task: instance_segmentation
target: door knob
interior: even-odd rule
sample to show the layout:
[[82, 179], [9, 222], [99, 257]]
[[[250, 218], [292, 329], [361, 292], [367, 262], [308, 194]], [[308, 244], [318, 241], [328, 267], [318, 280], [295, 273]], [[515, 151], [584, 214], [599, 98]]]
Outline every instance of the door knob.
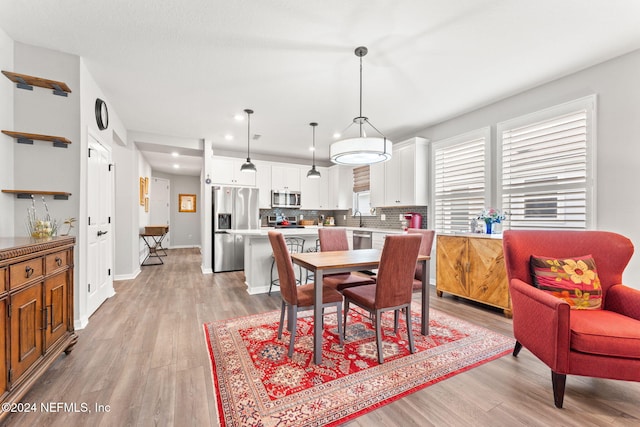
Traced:
[[98, 231], [97, 234], [98, 238], [99, 237], [108, 233], [108, 231]]

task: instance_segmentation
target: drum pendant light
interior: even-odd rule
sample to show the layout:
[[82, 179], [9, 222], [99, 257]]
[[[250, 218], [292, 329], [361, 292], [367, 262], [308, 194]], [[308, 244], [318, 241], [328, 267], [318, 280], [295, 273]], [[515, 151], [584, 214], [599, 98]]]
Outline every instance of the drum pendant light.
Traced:
[[315, 127], [319, 124], [317, 123], [313, 122], [309, 124], [312, 128], [313, 132], [313, 160], [312, 167], [307, 173], [307, 178], [316, 179], [321, 177], [321, 176], [320, 172], [316, 169], [315, 160]]
[[241, 172], [251, 172], [255, 173], [256, 169], [255, 165], [251, 162], [250, 155], [250, 115], [254, 113], [254, 111], [250, 109], [245, 109], [244, 111], [247, 115], [248, 122], [247, 151], [247, 158], [245, 163], [241, 167]]
[[[364, 165], [382, 162], [389, 160], [392, 154], [392, 143], [379, 131], [369, 122], [368, 118], [363, 116], [362, 111], [362, 57], [368, 53], [368, 49], [362, 46], [355, 49], [355, 55], [360, 58], [360, 113], [347, 128], [351, 127], [355, 122], [359, 127], [359, 132], [358, 136], [344, 139], [333, 143], [330, 148], [330, 157], [331, 161], [338, 164], [353, 165]], [[379, 136], [366, 136], [365, 125], [370, 126]]]

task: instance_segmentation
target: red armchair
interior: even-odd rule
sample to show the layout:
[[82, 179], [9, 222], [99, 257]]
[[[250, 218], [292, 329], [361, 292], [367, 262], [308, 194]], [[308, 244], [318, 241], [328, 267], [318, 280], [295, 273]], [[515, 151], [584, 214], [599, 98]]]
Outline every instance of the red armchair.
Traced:
[[[555, 407], [562, 408], [567, 374], [633, 381], [640, 381], [640, 291], [621, 284], [623, 272], [633, 254], [634, 248], [630, 240], [618, 234], [600, 231], [562, 231], [510, 230], [503, 233], [504, 253], [513, 311], [513, 330], [516, 341], [513, 356], [517, 356], [523, 345], [551, 368]], [[595, 310], [571, 310], [568, 303], [531, 285], [533, 281], [529, 264], [531, 255], [560, 258], [571, 258], [591, 254], [594, 258], [602, 289], [602, 308]]]

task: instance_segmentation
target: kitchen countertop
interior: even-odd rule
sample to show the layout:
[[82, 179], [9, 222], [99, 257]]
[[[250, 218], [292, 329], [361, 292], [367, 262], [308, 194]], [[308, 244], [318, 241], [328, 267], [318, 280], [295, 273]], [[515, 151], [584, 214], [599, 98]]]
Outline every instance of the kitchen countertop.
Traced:
[[[287, 228], [261, 227], [260, 229], [242, 230], [226, 230], [230, 234], [234, 234], [247, 236], [266, 237], [269, 231], [276, 230], [281, 232], [285, 235], [315, 235], [318, 233], [318, 229], [324, 227], [314, 226], [305, 226], [305, 228]], [[393, 234], [401, 234], [403, 230], [391, 229], [368, 228], [366, 227], [349, 227], [331, 226], [331, 228], [343, 228], [352, 231], [366, 231], [378, 233]]]

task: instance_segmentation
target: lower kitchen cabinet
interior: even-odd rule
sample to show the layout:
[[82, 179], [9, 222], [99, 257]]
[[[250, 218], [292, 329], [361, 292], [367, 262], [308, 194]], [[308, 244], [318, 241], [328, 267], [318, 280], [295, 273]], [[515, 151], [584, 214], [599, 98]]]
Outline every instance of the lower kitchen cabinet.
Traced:
[[[73, 312], [73, 266], [75, 237], [55, 237], [47, 239], [15, 238], [0, 238], [0, 312], [1, 318], [0, 331], [4, 337], [0, 351], [0, 404], [19, 402], [33, 384], [63, 352], [69, 353], [78, 340], [74, 331]], [[0, 419], [7, 413], [2, 412]]]
[[457, 236], [437, 235], [436, 273], [436, 285], [437, 295], [441, 297], [444, 292], [471, 300], [503, 309], [504, 315], [511, 318], [511, 304], [502, 246], [502, 239], [489, 237], [471, 236]]

